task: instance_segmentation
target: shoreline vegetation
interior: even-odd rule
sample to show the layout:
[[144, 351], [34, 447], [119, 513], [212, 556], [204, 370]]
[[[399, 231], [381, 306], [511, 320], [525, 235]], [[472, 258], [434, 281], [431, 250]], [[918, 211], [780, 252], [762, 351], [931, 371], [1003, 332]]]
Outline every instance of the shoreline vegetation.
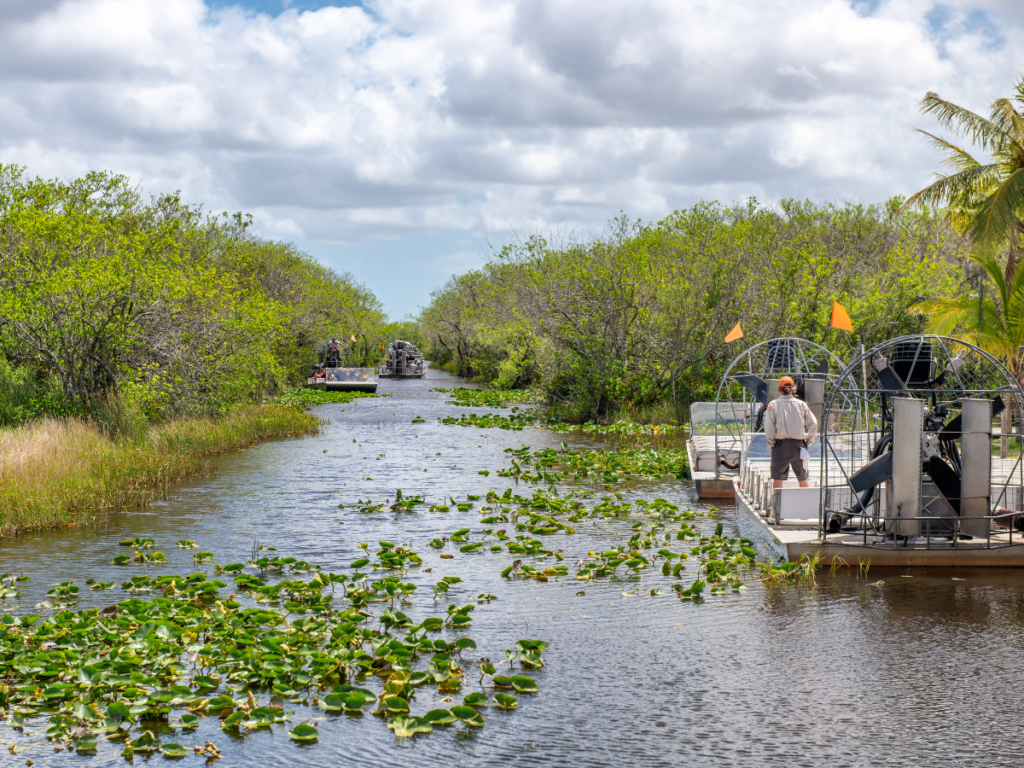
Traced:
[[404, 335], [404, 324], [389, 322], [376, 296], [348, 274], [329, 269], [292, 245], [256, 236], [249, 215], [213, 215], [171, 193], [145, 198], [125, 176], [97, 172], [69, 181], [28, 178], [20, 166], [0, 164], [0, 536], [78, 523], [99, 510], [146, 504], [163, 495], [174, 480], [206, 471], [213, 456], [265, 440], [314, 433], [320, 421], [302, 411], [305, 406], [340, 400], [311, 397], [288, 388], [305, 380], [315, 351], [333, 336], [346, 343], [345, 357], [355, 365], [375, 365], [386, 341]]
[[250, 404], [237, 407], [223, 416], [185, 418], [152, 427], [143, 437], [113, 439], [96, 424], [77, 418], [49, 418], [0, 431], [0, 538], [30, 531], [77, 525], [99, 511], [128, 506], [143, 506], [165, 497], [172, 483], [208, 471], [214, 457], [268, 440], [315, 434], [320, 428], [320, 419], [294, 408], [276, 404]]
[[132, 430], [132, 435], [112, 435], [99, 423], [76, 417], [60, 417], [34, 420], [13, 428], [0, 428], [0, 539], [34, 530], [74, 526], [97, 513], [120, 507], [142, 507], [166, 496], [173, 483], [208, 472], [215, 457], [263, 442], [316, 434], [321, 429], [321, 419], [304, 411], [313, 406], [330, 403], [349, 403], [359, 398], [380, 396], [359, 392], [327, 392], [297, 388], [285, 389], [269, 403], [241, 405], [226, 413], [210, 416], [181, 418]]
[[[456, 276], [435, 292], [418, 319], [433, 365], [460, 376], [501, 389], [540, 391], [547, 406], [566, 422], [614, 422], [619, 420], [685, 423], [691, 402], [713, 401], [722, 371], [745, 346], [775, 337], [794, 336], [817, 342], [847, 360], [859, 346], [861, 332], [868, 347], [884, 339], [923, 331], [927, 317], [910, 309], [924, 298], [958, 296], [977, 286], [973, 243], [949, 223], [946, 210], [925, 209], [897, 215], [904, 200], [895, 198], [882, 205], [827, 205], [787, 199], [772, 207], [754, 201], [729, 207], [707, 201], [651, 224], [620, 216], [603, 233], [564, 237], [557, 242], [535, 235], [491, 253], [484, 267]], [[829, 320], [833, 299], [843, 304], [854, 319], [858, 334], [832, 331]], [[723, 338], [740, 321], [745, 335], [740, 344], [727, 344]]]

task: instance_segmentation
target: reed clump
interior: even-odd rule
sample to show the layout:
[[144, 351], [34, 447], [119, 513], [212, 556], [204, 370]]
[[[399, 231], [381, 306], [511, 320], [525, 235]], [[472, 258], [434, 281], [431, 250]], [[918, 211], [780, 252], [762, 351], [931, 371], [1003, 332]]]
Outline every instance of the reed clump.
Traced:
[[182, 419], [155, 426], [141, 437], [112, 440], [92, 423], [76, 419], [48, 419], [0, 431], [0, 538], [24, 531], [74, 525], [92, 512], [124, 506], [141, 506], [165, 496], [171, 483], [207, 470], [214, 456], [270, 439], [317, 433], [320, 421], [315, 417], [292, 408], [275, 405], [244, 405], [220, 417]]

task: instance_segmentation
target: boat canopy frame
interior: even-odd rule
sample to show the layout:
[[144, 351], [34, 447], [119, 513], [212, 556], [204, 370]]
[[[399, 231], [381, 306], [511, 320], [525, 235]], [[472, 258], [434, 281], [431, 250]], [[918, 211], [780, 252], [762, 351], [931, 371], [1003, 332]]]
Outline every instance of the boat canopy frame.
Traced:
[[[822, 345], [799, 337], [777, 337], [752, 345], [735, 357], [726, 369], [720, 381], [716, 395], [715, 410], [715, 457], [722, 455], [722, 451], [740, 453], [745, 434], [753, 430], [747, 429], [757, 416], [757, 407], [761, 403], [750, 391], [734, 378], [743, 373], [753, 374], [764, 380], [785, 376], [802, 377], [812, 374], [824, 363], [828, 363], [828, 372], [816, 375], [825, 379], [827, 392], [831, 383], [845, 366], [841, 359]], [[715, 458], [715, 477], [719, 478], [720, 462]]]

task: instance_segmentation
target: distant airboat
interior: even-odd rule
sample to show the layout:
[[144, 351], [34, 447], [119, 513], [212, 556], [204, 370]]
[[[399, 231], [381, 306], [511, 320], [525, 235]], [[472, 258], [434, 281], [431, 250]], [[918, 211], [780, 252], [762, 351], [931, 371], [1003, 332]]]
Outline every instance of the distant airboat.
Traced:
[[317, 345], [314, 359], [307, 380], [306, 387], [329, 391], [357, 391], [375, 393], [378, 385], [377, 369], [370, 367], [356, 366], [353, 351], [346, 345], [332, 338]]
[[389, 343], [387, 351], [387, 358], [379, 369], [379, 377], [386, 378], [406, 379], [411, 378], [425, 378], [426, 364], [422, 354], [412, 342], [399, 339]]

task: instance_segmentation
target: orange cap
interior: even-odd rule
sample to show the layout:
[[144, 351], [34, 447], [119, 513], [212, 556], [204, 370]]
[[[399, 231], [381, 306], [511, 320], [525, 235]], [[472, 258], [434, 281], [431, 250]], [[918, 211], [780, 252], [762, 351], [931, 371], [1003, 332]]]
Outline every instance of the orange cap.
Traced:
[[779, 386], [781, 387], [786, 385], [795, 386], [795, 382], [793, 378], [789, 376], [782, 376], [779, 381]]

